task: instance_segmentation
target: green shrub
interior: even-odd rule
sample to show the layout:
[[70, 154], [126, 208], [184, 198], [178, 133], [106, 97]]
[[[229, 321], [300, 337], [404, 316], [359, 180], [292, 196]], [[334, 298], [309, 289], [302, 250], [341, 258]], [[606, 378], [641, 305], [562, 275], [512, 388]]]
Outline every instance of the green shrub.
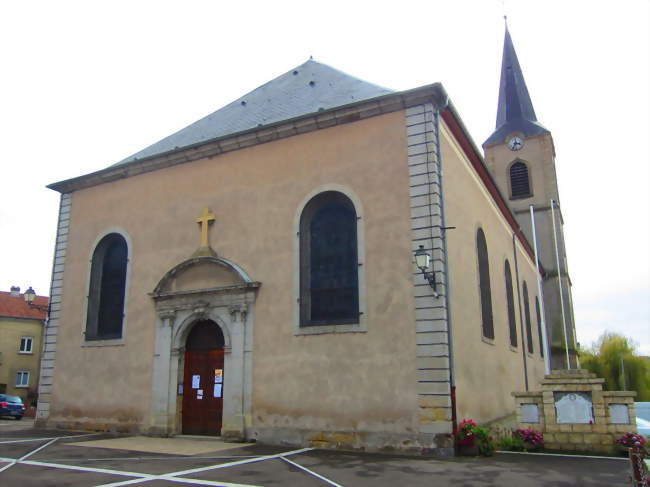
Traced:
[[499, 441], [498, 446], [499, 450], [510, 451], [524, 451], [524, 441], [518, 436], [507, 438], [503, 438]]

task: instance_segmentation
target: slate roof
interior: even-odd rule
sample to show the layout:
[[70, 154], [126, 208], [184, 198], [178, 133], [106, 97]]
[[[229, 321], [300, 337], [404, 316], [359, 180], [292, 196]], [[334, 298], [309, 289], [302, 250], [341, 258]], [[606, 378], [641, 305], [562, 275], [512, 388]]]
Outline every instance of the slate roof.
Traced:
[[265, 125], [375, 97], [392, 93], [393, 91], [361, 80], [311, 59], [306, 62], [259, 87], [238, 99], [198, 121], [142, 150], [118, 163], [114, 166], [149, 157]]
[[502, 62], [496, 125], [496, 129], [483, 145], [487, 145], [504, 142], [506, 135], [515, 132], [522, 132], [526, 137], [550, 132], [538, 122], [516, 53], [510, 34], [506, 25]]
[[13, 297], [10, 292], [6, 292], [0, 291], [0, 317], [13, 317], [18, 318], [45, 319], [47, 314], [46, 310], [49, 302], [48, 297], [42, 296], [36, 296], [31, 307], [25, 300], [23, 293]]

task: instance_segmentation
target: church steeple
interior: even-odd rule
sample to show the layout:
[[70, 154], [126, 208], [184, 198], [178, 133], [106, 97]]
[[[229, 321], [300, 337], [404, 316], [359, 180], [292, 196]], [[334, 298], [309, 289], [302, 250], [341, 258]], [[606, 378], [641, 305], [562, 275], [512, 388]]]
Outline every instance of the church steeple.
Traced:
[[517, 132], [525, 136], [532, 136], [550, 132], [538, 122], [532, 103], [507, 25], [506, 26], [502, 62], [496, 125], [496, 129], [489, 138], [485, 141], [484, 146], [503, 142], [508, 135]]

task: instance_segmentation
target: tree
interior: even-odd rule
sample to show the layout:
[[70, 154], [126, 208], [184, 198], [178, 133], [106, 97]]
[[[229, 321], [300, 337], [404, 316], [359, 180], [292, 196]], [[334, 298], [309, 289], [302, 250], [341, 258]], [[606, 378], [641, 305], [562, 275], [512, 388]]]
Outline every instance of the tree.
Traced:
[[588, 370], [605, 379], [604, 390], [632, 390], [637, 391], [636, 401], [650, 401], [650, 358], [639, 356], [636, 352], [637, 345], [630, 339], [622, 335], [616, 333], [604, 332], [590, 348], [580, 352], [580, 359], [581, 367]]

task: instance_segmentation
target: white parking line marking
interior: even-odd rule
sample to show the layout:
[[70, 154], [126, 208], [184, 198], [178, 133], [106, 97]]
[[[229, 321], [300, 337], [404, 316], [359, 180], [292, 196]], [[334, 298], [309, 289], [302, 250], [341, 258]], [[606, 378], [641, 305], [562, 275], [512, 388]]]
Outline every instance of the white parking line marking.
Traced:
[[320, 475], [315, 472], [304, 467], [284, 457], [279, 457], [284, 461], [309, 474], [321, 480], [334, 487], [343, 487], [342, 485], [328, 479]]
[[[273, 459], [277, 459], [286, 456], [294, 455], [313, 450], [313, 448], [304, 448], [278, 454], [264, 456], [220, 464], [174, 472], [157, 476], [156, 479], [177, 482], [192, 482], [196, 479], [180, 478], [178, 476], [231, 467]], [[155, 479], [135, 479], [121, 482], [98, 485], [94, 487], [118, 487], [146, 482]], [[239, 486], [241, 484], [235, 484], [220, 483], [216, 484], [204, 484], [207, 485]]]
[[80, 437], [93, 436], [100, 434], [98, 433], [91, 434], [74, 435], [66, 436], [53, 437], [41, 438], [34, 438], [28, 439], [12, 440], [0, 441], [0, 444], [4, 444], [19, 443], [28, 442], [43, 441], [57, 439], [76, 438]]
[[[134, 479], [107, 484], [104, 485], [116, 486], [162, 479], [160, 475], [105, 469], [62, 464], [27, 460], [14, 463], [49, 468], [78, 471], [85, 472], [107, 474], [132, 477], [137, 477]], [[174, 478], [170, 479], [164, 479], [173, 481], [199, 485], [208, 485], [216, 487], [258, 487], [253, 485], [243, 484], [236, 484], [213, 481], [209, 481], [197, 479], [179, 479]]]
[[56, 441], [59, 438], [55, 438], [43, 445], [42, 445], [34, 450], [33, 450], [22, 457], [18, 459], [13, 461], [7, 465], [1, 468], [0, 469], [0, 473], [6, 470], [14, 465], [23, 461], [30, 456], [34, 454], [48, 446]]

